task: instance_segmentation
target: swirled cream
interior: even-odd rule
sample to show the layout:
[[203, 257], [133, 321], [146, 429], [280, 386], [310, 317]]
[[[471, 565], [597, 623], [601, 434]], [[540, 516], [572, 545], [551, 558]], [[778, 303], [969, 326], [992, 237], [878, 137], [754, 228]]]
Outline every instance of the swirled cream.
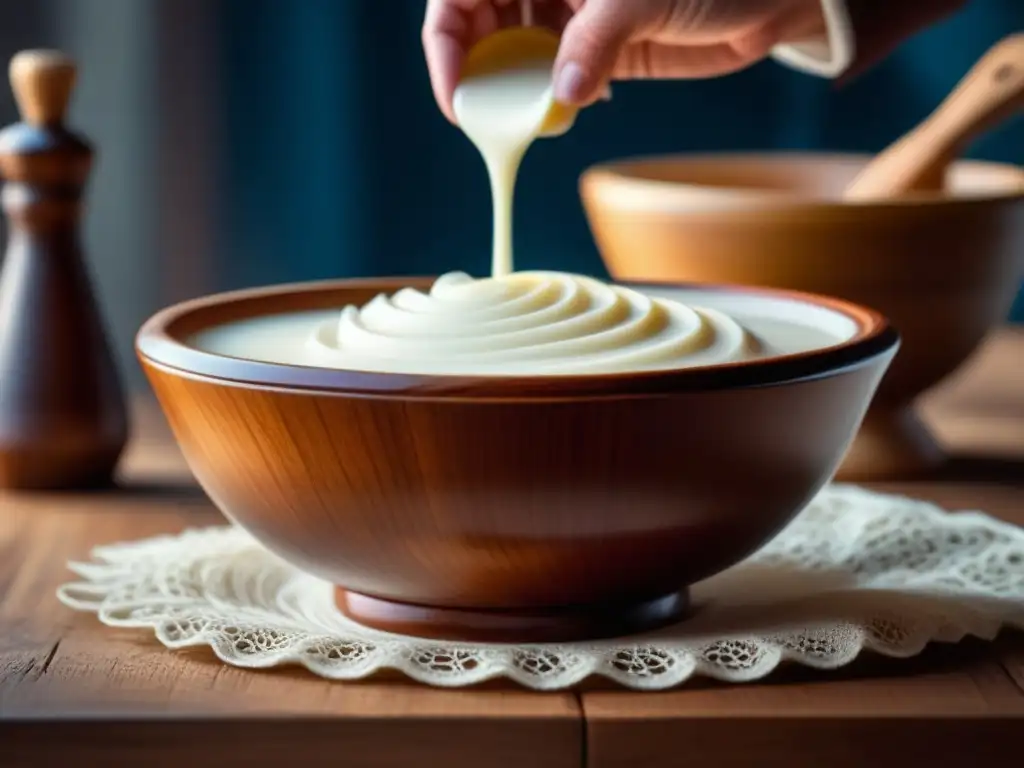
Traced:
[[336, 322], [323, 323], [308, 341], [310, 355], [319, 365], [372, 371], [435, 374], [591, 374], [711, 365], [748, 359], [764, 353], [762, 340], [719, 310], [695, 307], [586, 277], [554, 272], [528, 272], [478, 280], [458, 271], [440, 277], [426, 293], [408, 287], [390, 296], [381, 294], [362, 307], [347, 306]]
[[536, 375], [591, 374], [696, 367], [807, 352], [839, 344], [857, 334], [856, 322], [838, 311], [790, 298], [714, 289], [671, 287], [633, 289], [573, 275], [538, 272], [476, 280], [458, 272], [443, 276], [427, 291], [405, 289], [379, 296], [363, 305], [302, 311], [237, 320], [203, 330], [186, 341], [189, 345], [209, 353], [270, 363], [324, 368], [440, 375]]

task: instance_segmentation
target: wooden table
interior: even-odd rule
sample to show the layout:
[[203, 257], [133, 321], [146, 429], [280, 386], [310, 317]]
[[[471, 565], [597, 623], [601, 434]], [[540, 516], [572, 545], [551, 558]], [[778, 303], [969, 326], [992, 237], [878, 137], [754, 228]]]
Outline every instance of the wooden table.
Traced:
[[[55, 765], [71, 756], [84, 764], [167, 766], [267, 766], [374, 765], [595, 767], [672, 765], [842, 768], [855, 765], [985, 764], [1020, 764], [1011, 752], [1024, 744], [1024, 637], [1007, 632], [991, 645], [971, 640], [956, 646], [934, 646], [917, 659], [902, 661], [865, 657], [839, 672], [784, 669], [765, 682], [740, 686], [696, 681], [675, 692], [641, 694], [593, 684], [571, 693], [538, 694], [497, 682], [472, 691], [438, 691], [393, 678], [354, 684], [328, 683], [299, 670], [252, 672], [226, 667], [204, 651], [170, 652], [143, 631], [115, 631], [58, 604], [53, 590], [70, 576], [64, 562], [86, 556], [93, 545], [219, 522], [219, 514], [193, 483], [156, 409], [143, 405], [121, 491], [94, 495], [0, 495], [0, 766]], [[964, 372], [927, 399], [925, 416], [957, 458], [939, 481], [878, 486], [920, 496], [952, 508], [975, 507], [1024, 525], [1024, 328], [999, 332]]]

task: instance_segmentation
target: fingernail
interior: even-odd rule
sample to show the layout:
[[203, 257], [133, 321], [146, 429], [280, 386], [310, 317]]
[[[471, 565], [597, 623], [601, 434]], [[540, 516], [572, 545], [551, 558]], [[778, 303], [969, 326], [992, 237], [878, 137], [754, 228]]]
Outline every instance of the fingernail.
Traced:
[[576, 62], [568, 62], [561, 69], [557, 75], [554, 90], [554, 96], [557, 101], [564, 104], [575, 104], [581, 99], [584, 82], [584, 72]]

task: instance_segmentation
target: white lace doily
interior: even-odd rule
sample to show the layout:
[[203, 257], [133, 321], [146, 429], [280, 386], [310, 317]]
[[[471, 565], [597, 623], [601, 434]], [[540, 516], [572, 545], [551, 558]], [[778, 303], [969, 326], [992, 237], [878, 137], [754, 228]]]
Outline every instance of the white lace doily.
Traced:
[[152, 629], [167, 648], [207, 645], [227, 664], [253, 669], [296, 663], [325, 678], [351, 680], [392, 668], [426, 684], [455, 687], [504, 676], [532, 689], [561, 690], [595, 674], [635, 689], [665, 689], [700, 674], [735, 683], [764, 677], [786, 659], [816, 668], [835, 668], [851, 662], [863, 649], [901, 658], [919, 653], [929, 641], [954, 642], [969, 634], [990, 640], [1004, 624], [1024, 629], [1024, 531], [977, 512], [947, 513], [930, 503], [873, 493], [851, 486], [833, 486], [824, 490], [779, 537], [745, 562], [694, 587], [693, 598], [701, 608], [692, 620], [645, 636], [582, 644], [521, 646], [440, 643], [380, 633], [347, 621], [334, 607], [331, 586], [284, 563], [237, 527], [217, 527], [94, 549], [92, 562], [69, 564], [82, 581], [60, 587], [59, 598], [73, 608], [96, 613], [103, 624]]

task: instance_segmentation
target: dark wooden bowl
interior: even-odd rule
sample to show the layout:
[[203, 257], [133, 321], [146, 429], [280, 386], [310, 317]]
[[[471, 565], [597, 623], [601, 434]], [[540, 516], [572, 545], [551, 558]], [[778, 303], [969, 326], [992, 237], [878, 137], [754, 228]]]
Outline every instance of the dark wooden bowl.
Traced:
[[1024, 253], [1024, 171], [1014, 166], [962, 161], [951, 166], [949, 194], [923, 194], [881, 203], [842, 203], [841, 194], [869, 158], [837, 155], [740, 155], [657, 157], [611, 163], [588, 170], [581, 180], [582, 201], [608, 271], [618, 280], [753, 285], [830, 295], [874, 307], [891, 320], [903, 339], [901, 352], [881, 385], [868, 416], [838, 476], [859, 481], [909, 476], [935, 468], [944, 458], [911, 408], [915, 398], [960, 367], [994, 325], [1004, 322], [1019, 285]]
[[738, 562], [777, 534], [832, 476], [898, 346], [898, 335], [879, 314], [844, 302], [777, 291], [768, 295], [822, 305], [851, 317], [859, 330], [851, 341], [813, 353], [681, 371], [578, 377], [478, 378], [366, 373], [269, 364], [205, 353], [185, 343], [194, 333], [226, 322], [302, 309], [339, 308], [422, 280], [352, 280], [257, 289], [200, 299], [163, 310], [144, 325], [136, 341], [139, 357], [194, 475], [222, 511], [281, 557], [337, 585], [337, 605], [352, 618], [372, 627], [422, 636], [495, 641], [554, 641], [621, 634], [647, 629], [679, 618], [687, 608], [686, 586]]

